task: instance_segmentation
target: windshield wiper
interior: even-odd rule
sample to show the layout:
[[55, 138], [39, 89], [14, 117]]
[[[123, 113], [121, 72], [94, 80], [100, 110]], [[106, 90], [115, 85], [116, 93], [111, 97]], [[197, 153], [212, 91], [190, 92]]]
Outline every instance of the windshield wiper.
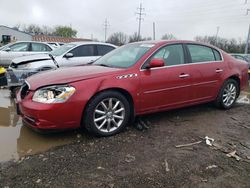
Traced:
[[56, 66], [58, 69], [59, 67], [59, 66], [57, 62], [53, 56], [53, 55], [49, 53], [48, 56], [49, 54], [49, 56], [52, 60]]

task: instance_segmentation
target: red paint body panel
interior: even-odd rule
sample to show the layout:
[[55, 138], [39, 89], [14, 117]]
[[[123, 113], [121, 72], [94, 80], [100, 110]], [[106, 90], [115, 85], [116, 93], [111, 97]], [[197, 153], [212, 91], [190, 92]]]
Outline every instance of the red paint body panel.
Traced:
[[[127, 69], [110, 68], [99, 66], [88, 66], [65, 68], [54, 71], [50, 71], [32, 76], [27, 81], [30, 86], [29, 94], [22, 100], [20, 96], [20, 91], [17, 95], [17, 99], [22, 115], [24, 121], [34, 128], [39, 129], [59, 129], [76, 128], [80, 126], [85, 107], [90, 99], [99, 92], [109, 89], [118, 89], [128, 93], [132, 97], [134, 109], [136, 115], [177, 108], [207, 102], [215, 100], [219, 90], [225, 80], [232, 76], [235, 76], [240, 79], [240, 84], [241, 90], [247, 88], [248, 76], [248, 68], [247, 64], [238, 61], [220, 50], [223, 57], [222, 62], [214, 62], [191, 64], [186, 64], [179, 66], [165, 67], [161, 67], [149, 70], [140, 70], [143, 63], [159, 48], [169, 44], [180, 43], [190, 43], [186, 41], [161, 41], [155, 43], [155, 46], [150, 50], [133, 66]], [[36, 89], [43, 87], [56, 84], [65, 84], [70, 85], [76, 88], [76, 92], [65, 103], [57, 104], [43, 104], [32, 101], [32, 97]], [[123, 79], [122, 75], [134, 74], [135, 76]], [[189, 75], [186, 77], [180, 77], [180, 75]], [[215, 72], [220, 69], [224, 71], [221, 72]]]

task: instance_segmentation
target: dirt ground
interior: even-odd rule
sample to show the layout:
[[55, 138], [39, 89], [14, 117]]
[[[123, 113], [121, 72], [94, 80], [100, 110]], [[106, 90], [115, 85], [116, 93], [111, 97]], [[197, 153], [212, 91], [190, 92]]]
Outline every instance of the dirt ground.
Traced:
[[[80, 132], [77, 140], [70, 144], [54, 148], [42, 153], [24, 157], [19, 160], [1, 163], [0, 174], [0, 187], [85, 187], [189, 187], [250, 187], [250, 104], [238, 104], [230, 110], [226, 111], [219, 110], [210, 104], [206, 104], [168, 112], [164, 112], [145, 116], [140, 119], [148, 125], [148, 129], [140, 130], [133, 125], [129, 126], [124, 132], [115, 136], [106, 138], [95, 138], [84, 132]], [[212, 146], [206, 145], [205, 135], [215, 140]], [[202, 141], [194, 145], [182, 147], [175, 146]], [[236, 150], [236, 154], [231, 157], [227, 156], [227, 154]]]

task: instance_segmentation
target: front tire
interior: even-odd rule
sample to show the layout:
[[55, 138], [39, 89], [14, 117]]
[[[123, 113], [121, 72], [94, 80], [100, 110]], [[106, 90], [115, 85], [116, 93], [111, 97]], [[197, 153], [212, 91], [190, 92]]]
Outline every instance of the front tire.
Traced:
[[86, 108], [84, 116], [84, 120], [83, 122], [87, 130], [96, 135], [97, 136], [111, 136], [116, 134], [122, 131], [128, 123], [131, 115], [129, 103], [127, 99], [123, 95], [118, 92], [114, 91], [104, 91], [104, 92], [97, 94], [88, 104]]
[[215, 102], [217, 107], [218, 107], [222, 109], [229, 109], [233, 106], [236, 101], [238, 96], [239, 96], [239, 91], [240, 91], [238, 82], [236, 80], [232, 79], [227, 79], [222, 86]]

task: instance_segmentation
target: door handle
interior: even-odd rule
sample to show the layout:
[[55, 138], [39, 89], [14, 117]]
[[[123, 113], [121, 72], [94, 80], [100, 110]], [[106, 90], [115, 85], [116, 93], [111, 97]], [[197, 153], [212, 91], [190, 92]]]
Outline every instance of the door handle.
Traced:
[[215, 69], [217, 70], [214, 72], [219, 73], [223, 72], [223, 69]]
[[179, 78], [185, 78], [191, 76], [188, 74], [183, 73], [179, 75]]

